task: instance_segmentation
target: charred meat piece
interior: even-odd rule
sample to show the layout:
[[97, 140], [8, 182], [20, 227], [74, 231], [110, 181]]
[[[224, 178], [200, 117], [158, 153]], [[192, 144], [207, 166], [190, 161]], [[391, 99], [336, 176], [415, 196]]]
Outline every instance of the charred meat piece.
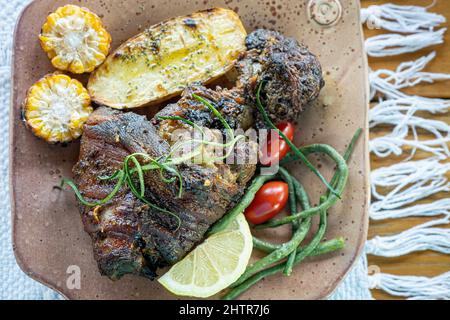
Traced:
[[[156, 268], [173, 264], [178, 261], [198, 243], [202, 240], [207, 229], [224, 214], [241, 196], [247, 183], [254, 173], [255, 166], [231, 166], [221, 163], [210, 166], [179, 164], [178, 169], [183, 178], [184, 193], [178, 198], [178, 182], [168, 183], [162, 180], [159, 170], [147, 171], [145, 175], [146, 192], [145, 197], [152, 203], [177, 214], [181, 221], [179, 229], [175, 218], [171, 215], [152, 208], [135, 197], [125, 185], [108, 204], [93, 208], [80, 205], [80, 210], [85, 229], [92, 238], [95, 256], [101, 273], [113, 279], [117, 279], [128, 273], [139, 275], [152, 279], [156, 276]], [[146, 153], [154, 158], [166, 155], [170, 148], [169, 143], [158, 135], [156, 128], [144, 117], [131, 112], [127, 113], [102, 107], [94, 112], [86, 123], [82, 139], [79, 160], [73, 169], [75, 181], [84, 197], [89, 201], [104, 199], [112, 190], [117, 181], [100, 181], [98, 177], [110, 175], [121, 168], [124, 158], [131, 153]], [[244, 167], [245, 174], [241, 173]]]
[[181, 99], [176, 103], [168, 105], [155, 116], [153, 123], [159, 127], [159, 132], [161, 136], [167, 136], [167, 132], [171, 132], [174, 128], [170, 128], [173, 122], [169, 121], [158, 121], [158, 116], [180, 116], [193, 122], [202, 127], [213, 129], [218, 129], [224, 131], [224, 127], [218, 118], [214, 117], [206, 106], [191, 95], [195, 94], [211, 102], [214, 106], [223, 116], [232, 129], [241, 129], [245, 131], [254, 125], [254, 112], [253, 107], [245, 104], [245, 100], [242, 88], [234, 88], [230, 90], [218, 87], [214, 90], [205, 87], [198, 83], [194, 83], [186, 88], [182, 95]]
[[239, 86], [243, 87], [247, 103], [255, 104], [255, 92], [260, 81], [266, 81], [262, 97], [266, 108], [272, 120], [276, 122], [286, 120], [296, 120], [306, 105], [318, 97], [320, 91], [324, 84], [321, 67], [317, 58], [304, 45], [299, 43], [294, 38], [287, 38], [277, 32], [263, 29], [258, 29], [247, 36], [246, 41], [247, 51], [242, 54], [236, 65], [239, 75]]

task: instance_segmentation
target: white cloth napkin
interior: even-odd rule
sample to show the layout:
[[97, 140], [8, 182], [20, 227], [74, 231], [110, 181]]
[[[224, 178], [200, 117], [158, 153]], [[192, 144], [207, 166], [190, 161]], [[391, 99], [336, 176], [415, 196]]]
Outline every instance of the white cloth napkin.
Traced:
[[[11, 215], [9, 193], [8, 168], [9, 140], [9, 120], [11, 64], [11, 49], [14, 26], [19, 13], [30, 0], [0, 0], [0, 41], [1, 46], [0, 51], [0, 126], [1, 133], [0, 146], [1, 155], [0, 160], [0, 299], [61, 299], [60, 295], [30, 278], [20, 270], [14, 257], [11, 241]], [[364, 253], [353, 269], [331, 297], [331, 299], [372, 299], [368, 288], [367, 269], [367, 261]]]

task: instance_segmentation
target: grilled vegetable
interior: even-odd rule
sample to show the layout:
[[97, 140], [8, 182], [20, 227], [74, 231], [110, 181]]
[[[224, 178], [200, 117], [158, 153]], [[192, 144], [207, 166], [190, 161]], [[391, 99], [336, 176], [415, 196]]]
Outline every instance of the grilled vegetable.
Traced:
[[54, 67], [61, 70], [65, 70], [78, 74], [86, 72], [91, 72], [105, 60], [110, 48], [111, 38], [110, 34], [106, 31], [101, 20], [98, 16], [87, 9], [72, 5], [67, 5], [57, 9], [54, 13], [50, 14], [43, 26], [39, 38], [43, 49], [48, 55]]
[[27, 126], [30, 128], [35, 135], [51, 143], [64, 142], [68, 142], [77, 138], [82, 134], [83, 124], [93, 110], [90, 104], [90, 98], [87, 91], [80, 82], [66, 75], [60, 74], [53, 74], [46, 76], [33, 85], [29, 90], [23, 106], [23, 116]]
[[89, 79], [88, 89], [93, 101], [117, 109], [133, 108], [160, 102], [177, 95], [190, 83], [198, 81], [206, 83], [222, 75], [232, 68], [239, 54], [245, 50], [245, 43], [246, 32], [236, 13], [230, 10], [218, 8], [200, 11], [187, 16], [179, 17], [168, 20], [153, 26], [144, 32], [128, 40], [106, 59], [105, 63], [96, 70]]

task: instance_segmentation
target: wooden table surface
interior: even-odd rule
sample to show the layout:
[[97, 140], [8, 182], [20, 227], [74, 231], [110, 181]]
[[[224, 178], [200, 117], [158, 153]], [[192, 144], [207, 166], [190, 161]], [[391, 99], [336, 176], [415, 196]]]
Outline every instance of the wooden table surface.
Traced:
[[[426, 251], [395, 258], [385, 258], [368, 256], [369, 270], [378, 269], [382, 272], [399, 275], [435, 276], [450, 270], [450, 256], [430, 251]], [[374, 70], [382, 68], [387, 69], [395, 69], [399, 63], [417, 59], [435, 50], [438, 56], [427, 66], [426, 71], [435, 72], [450, 73], [450, 29], [445, 36], [445, 44], [427, 48], [415, 53], [383, 58], [369, 58], [369, 67]], [[369, 239], [377, 235], [388, 235], [397, 233], [432, 219], [433, 218], [404, 218], [379, 221], [371, 221], [369, 229]], [[404, 92], [423, 96], [441, 98], [450, 98], [450, 81], [421, 85], [406, 89]], [[425, 6], [431, 4], [433, 0], [361, 0], [361, 7], [383, 3], [393, 3], [401, 5], [418, 5]], [[447, 21], [443, 27], [450, 28], [450, 0], [437, 0], [434, 7], [429, 10], [446, 16]], [[401, 157], [395, 156], [381, 159], [371, 155], [371, 161], [372, 169], [391, 165], [400, 161], [409, 154], [405, 154]], [[388, 134], [390, 131], [390, 127], [377, 127], [370, 134], [371, 138]], [[372, 294], [377, 299], [398, 299], [379, 290], [373, 290]], [[443, 121], [450, 123], [450, 114], [434, 116], [426, 113], [426, 117]], [[449, 197], [448, 193], [443, 192], [426, 199], [422, 203], [430, 202], [442, 198]], [[384, 32], [379, 30], [369, 30], [365, 27], [365, 34], [367, 38]], [[417, 160], [431, 156], [424, 152], [418, 152], [414, 159]], [[446, 175], [450, 180], [450, 171]], [[422, 138], [427, 137], [422, 132]]]

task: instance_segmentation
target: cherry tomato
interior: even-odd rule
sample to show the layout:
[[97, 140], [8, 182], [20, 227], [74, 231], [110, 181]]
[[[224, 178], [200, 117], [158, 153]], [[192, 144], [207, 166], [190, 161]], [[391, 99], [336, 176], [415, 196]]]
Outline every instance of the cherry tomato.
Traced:
[[260, 224], [269, 220], [282, 211], [286, 204], [288, 199], [288, 186], [285, 182], [277, 181], [272, 181], [263, 185], [260, 190], [256, 193], [253, 201], [245, 211], [245, 215], [248, 221], [254, 224]]
[[[266, 150], [260, 150], [262, 151], [260, 159], [260, 164], [268, 166], [277, 163], [284, 158], [290, 149], [289, 145], [286, 142], [282, 137], [277, 134], [275, 138], [271, 138], [270, 135], [267, 143]], [[294, 137], [294, 125], [290, 122], [282, 122], [277, 125], [277, 127], [291, 142]], [[278, 146], [274, 143], [274, 139], [278, 139]]]

